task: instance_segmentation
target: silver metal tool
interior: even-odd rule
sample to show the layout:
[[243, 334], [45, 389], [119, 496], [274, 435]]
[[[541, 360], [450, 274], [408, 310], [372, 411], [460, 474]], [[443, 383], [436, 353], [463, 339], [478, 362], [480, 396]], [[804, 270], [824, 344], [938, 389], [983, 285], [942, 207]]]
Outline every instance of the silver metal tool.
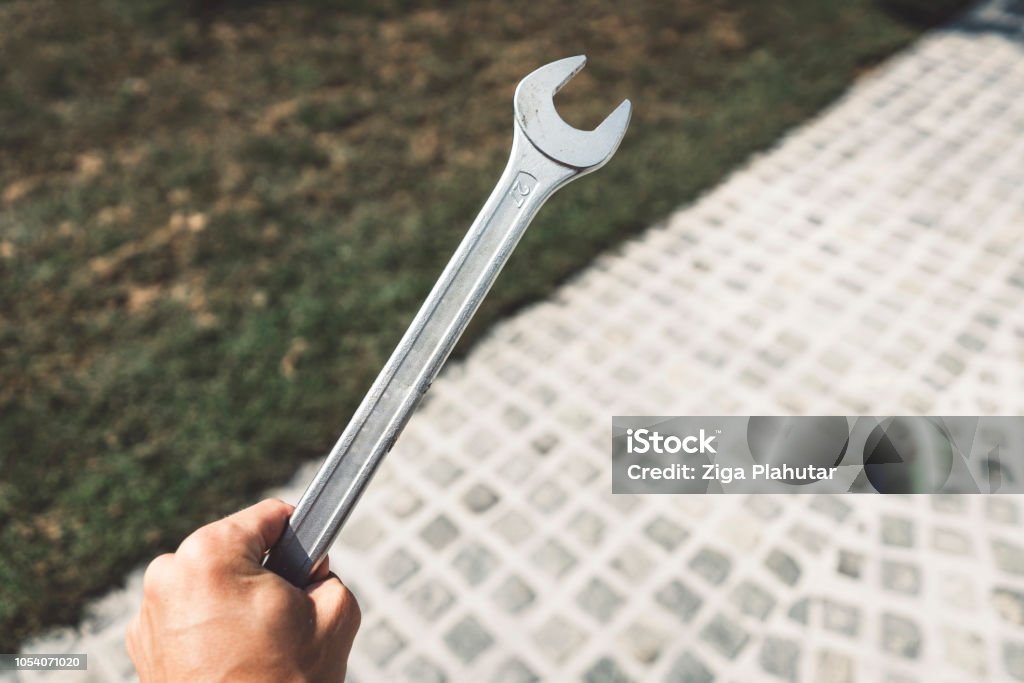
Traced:
[[419, 401], [439, 371], [533, 217], [548, 197], [567, 183], [604, 165], [617, 150], [629, 122], [632, 104], [625, 100], [593, 132], [573, 129], [558, 116], [552, 96], [585, 66], [585, 56], [574, 56], [545, 65], [521, 80], [514, 97], [515, 122], [511, 157], [500, 180], [400, 342], [298, 504], [281, 540], [270, 550], [264, 565], [296, 585], [305, 585], [325, 555], [384, 456], [388, 453]]

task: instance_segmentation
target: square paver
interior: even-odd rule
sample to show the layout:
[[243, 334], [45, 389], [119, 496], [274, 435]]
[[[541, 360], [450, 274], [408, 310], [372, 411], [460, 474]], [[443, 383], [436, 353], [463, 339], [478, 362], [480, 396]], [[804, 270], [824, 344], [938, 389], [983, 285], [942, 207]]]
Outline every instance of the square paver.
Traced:
[[566, 547], [556, 540], [548, 539], [530, 556], [541, 570], [556, 578], [560, 577], [570, 570], [577, 562], [576, 558]]
[[559, 663], [566, 661], [585, 641], [587, 635], [586, 631], [564, 618], [556, 615], [546, 620], [533, 634], [533, 641], [537, 648], [547, 656], [552, 662]]
[[673, 580], [655, 592], [655, 599], [658, 604], [686, 623], [690, 622], [703, 604], [703, 599], [696, 591], [692, 590], [678, 580]]
[[624, 597], [611, 588], [608, 583], [598, 578], [591, 578], [577, 596], [576, 603], [581, 609], [602, 624], [607, 625], [624, 602]]
[[405, 638], [389, 623], [385, 620], [381, 620], [367, 629], [361, 629], [359, 636], [360, 646], [365, 654], [380, 667], [386, 666], [407, 644]]
[[466, 507], [475, 514], [482, 514], [494, 506], [499, 500], [499, 496], [492, 487], [482, 484], [475, 484], [464, 494], [462, 500]]
[[750, 635], [742, 626], [720, 614], [711, 619], [700, 632], [700, 638], [728, 659], [735, 659], [750, 639]]
[[494, 643], [494, 639], [478, 620], [472, 616], [465, 616], [446, 632], [444, 638], [445, 642], [457, 658], [466, 663], [472, 662], [474, 660]]
[[441, 550], [455, 540], [458, 535], [458, 529], [454, 523], [447, 517], [443, 515], [438, 515], [420, 531], [420, 536], [429, 546], [435, 550]]
[[465, 546], [458, 552], [453, 560], [453, 566], [470, 585], [474, 586], [483, 582], [498, 565], [498, 558], [483, 545], [474, 542]]
[[406, 599], [412, 610], [428, 622], [432, 622], [451, 607], [455, 600], [455, 594], [440, 581], [429, 577], [407, 594]]
[[390, 588], [395, 588], [418, 571], [420, 564], [414, 556], [403, 548], [399, 548], [387, 556], [379, 565], [378, 574], [384, 584]]
[[527, 582], [517, 576], [513, 575], [506, 578], [493, 593], [494, 600], [505, 611], [516, 614], [523, 611], [534, 601], [536, 594]]

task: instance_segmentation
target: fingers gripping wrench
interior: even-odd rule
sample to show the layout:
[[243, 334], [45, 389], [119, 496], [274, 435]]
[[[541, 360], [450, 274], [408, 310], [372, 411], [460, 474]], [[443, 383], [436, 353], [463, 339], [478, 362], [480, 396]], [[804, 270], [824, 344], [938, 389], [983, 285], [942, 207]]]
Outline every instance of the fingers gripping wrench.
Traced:
[[632, 105], [626, 99], [593, 131], [580, 131], [563, 122], [554, 108], [553, 95], [584, 67], [586, 58], [578, 56], [555, 61], [531, 73], [519, 84], [514, 97], [515, 122], [512, 149], [508, 165], [495, 188], [392, 355], [299, 502], [281, 540], [270, 550], [264, 565], [296, 585], [305, 585], [326, 553], [374, 473], [447, 358], [525, 230], [546, 199], [570, 181], [602, 167], [616, 151], [629, 123]]

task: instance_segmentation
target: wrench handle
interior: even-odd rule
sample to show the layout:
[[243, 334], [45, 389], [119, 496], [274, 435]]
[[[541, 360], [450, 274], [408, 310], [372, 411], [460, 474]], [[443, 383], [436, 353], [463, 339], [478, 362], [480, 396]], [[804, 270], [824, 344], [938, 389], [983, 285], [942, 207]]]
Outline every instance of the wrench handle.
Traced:
[[282, 537], [265, 558], [264, 566], [298, 586], [304, 586], [325, 556], [382, 460], [389, 451], [417, 405], [439, 371], [531, 221], [548, 197], [568, 182], [590, 171], [567, 166], [544, 155], [530, 142], [516, 120], [509, 163], [493, 191], [403, 337], [297, 505]]

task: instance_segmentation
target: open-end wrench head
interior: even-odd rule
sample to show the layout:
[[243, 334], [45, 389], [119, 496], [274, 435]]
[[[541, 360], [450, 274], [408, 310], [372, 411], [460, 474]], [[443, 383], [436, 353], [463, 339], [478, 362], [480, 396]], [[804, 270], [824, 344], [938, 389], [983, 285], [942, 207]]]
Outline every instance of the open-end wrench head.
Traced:
[[592, 171], [606, 163], [616, 151], [624, 135], [631, 116], [631, 102], [625, 99], [594, 131], [582, 131], [572, 127], [562, 120], [554, 106], [553, 97], [586, 64], [586, 57], [581, 55], [555, 61], [537, 69], [522, 80], [516, 90], [514, 104], [516, 120], [529, 141], [542, 153], [560, 163], [586, 171]]

